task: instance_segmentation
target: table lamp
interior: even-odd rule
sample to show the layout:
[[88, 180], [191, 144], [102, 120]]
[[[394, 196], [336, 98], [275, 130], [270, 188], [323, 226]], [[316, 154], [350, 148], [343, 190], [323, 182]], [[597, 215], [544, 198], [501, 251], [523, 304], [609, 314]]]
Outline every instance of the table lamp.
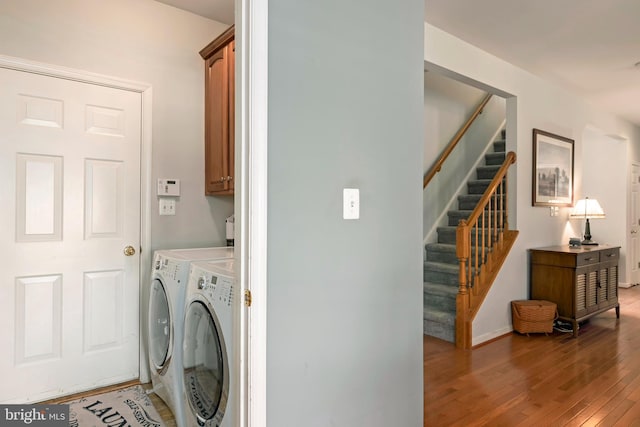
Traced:
[[598, 243], [591, 240], [590, 219], [601, 219], [605, 218], [605, 214], [602, 208], [596, 199], [591, 199], [587, 197], [578, 201], [570, 215], [570, 219], [586, 219], [584, 235], [584, 240], [580, 243], [583, 245], [598, 245]]

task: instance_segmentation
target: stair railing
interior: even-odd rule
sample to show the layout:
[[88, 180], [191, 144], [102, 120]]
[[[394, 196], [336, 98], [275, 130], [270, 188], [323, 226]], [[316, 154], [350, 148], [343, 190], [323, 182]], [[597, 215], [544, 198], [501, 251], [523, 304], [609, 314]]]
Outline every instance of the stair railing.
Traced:
[[518, 234], [517, 230], [508, 230], [507, 173], [510, 166], [516, 162], [515, 152], [510, 152], [506, 155], [505, 160], [488, 187], [474, 210], [466, 220], [461, 220], [456, 231], [456, 255], [459, 261], [459, 288], [456, 300], [456, 347], [471, 349], [472, 322]]
[[493, 95], [491, 94], [487, 94], [480, 103], [472, 114], [467, 120], [449, 143], [439, 158], [424, 176], [423, 181], [423, 188], [425, 188], [431, 180], [441, 169], [443, 164], [465, 134], [471, 125], [482, 112], [484, 108]]

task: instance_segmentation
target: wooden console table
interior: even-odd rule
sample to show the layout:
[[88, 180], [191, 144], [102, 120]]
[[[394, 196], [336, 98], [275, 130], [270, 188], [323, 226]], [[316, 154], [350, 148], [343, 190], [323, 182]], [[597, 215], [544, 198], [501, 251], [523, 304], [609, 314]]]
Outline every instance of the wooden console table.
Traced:
[[530, 249], [530, 273], [531, 299], [555, 302], [557, 306], [559, 318], [571, 322], [573, 326], [573, 336], [577, 337], [580, 322], [588, 318], [613, 308], [616, 308], [616, 317], [619, 318], [620, 310], [618, 299], [618, 276], [619, 246], [600, 245], [596, 246], [584, 246], [573, 248], [566, 245]]

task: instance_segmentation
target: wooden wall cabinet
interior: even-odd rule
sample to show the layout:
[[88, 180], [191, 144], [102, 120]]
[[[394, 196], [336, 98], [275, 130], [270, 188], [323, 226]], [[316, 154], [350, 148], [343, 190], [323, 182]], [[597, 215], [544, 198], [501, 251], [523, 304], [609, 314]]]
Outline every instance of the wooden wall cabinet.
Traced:
[[235, 94], [235, 54], [234, 27], [232, 26], [200, 51], [200, 55], [205, 61], [205, 195], [232, 195], [234, 191], [234, 156], [235, 134], [234, 130]]
[[619, 319], [618, 285], [618, 267], [620, 247], [606, 245], [574, 247], [564, 246], [558, 246], [530, 249], [530, 271], [531, 299], [552, 301], [557, 304], [559, 318], [572, 323], [574, 338], [578, 335], [579, 322], [615, 307], [617, 316]]

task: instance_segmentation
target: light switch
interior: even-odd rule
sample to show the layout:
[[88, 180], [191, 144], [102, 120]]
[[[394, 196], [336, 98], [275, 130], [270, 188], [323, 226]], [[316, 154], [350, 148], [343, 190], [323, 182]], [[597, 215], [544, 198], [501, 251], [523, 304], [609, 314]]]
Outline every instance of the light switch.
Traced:
[[343, 188], [343, 219], [359, 219], [359, 189], [347, 188]]
[[163, 197], [159, 199], [159, 215], [175, 215], [176, 209], [176, 203], [175, 199], [171, 198], [165, 198]]

